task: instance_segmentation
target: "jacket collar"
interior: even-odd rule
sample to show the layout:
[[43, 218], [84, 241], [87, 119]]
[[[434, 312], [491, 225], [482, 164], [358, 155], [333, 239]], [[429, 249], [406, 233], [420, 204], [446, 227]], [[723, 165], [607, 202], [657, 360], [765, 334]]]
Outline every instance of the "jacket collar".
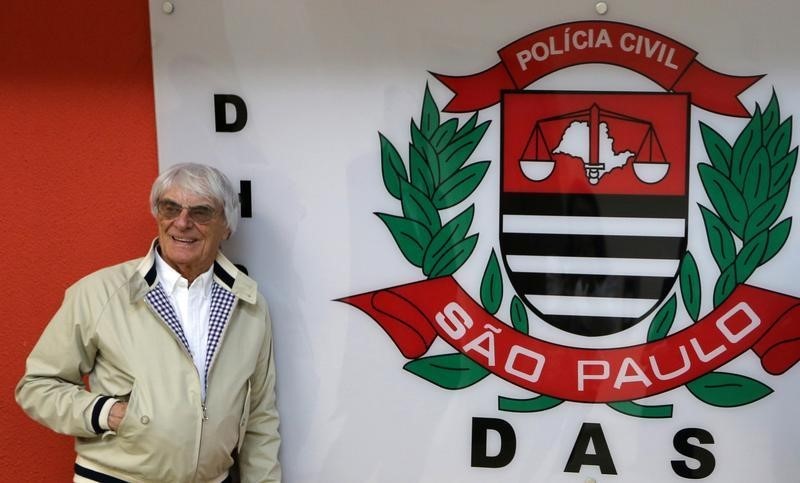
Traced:
[[[253, 305], [257, 299], [257, 283], [238, 269], [219, 251], [213, 267], [214, 282], [238, 298]], [[147, 254], [140, 262], [130, 280], [130, 296], [132, 302], [143, 298], [145, 294], [154, 289], [157, 284], [157, 276], [155, 256], [159, 241], [155, 238]]]

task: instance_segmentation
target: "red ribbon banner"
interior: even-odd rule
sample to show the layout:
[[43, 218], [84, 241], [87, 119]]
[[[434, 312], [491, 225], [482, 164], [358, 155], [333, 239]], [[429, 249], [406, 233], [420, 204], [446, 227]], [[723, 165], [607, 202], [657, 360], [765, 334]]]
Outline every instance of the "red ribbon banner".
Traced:
[[513, 42], [498, 51], [501, 62], [482, 72], [467, 76], [433, 75], [456, 94], [445, 108], [445, 112], [467, 112], [479, 110], [498, 103], [503, 90], [522, 89], [546, 75], [567, 67], [590, 63], [612, 64], [641, 73], [668, 91], [691, 93], [693, 104], [715, 113], [740, 117], [749, 117], [749, 113], [738, 99], [740, 94], [763, 76], [732, 76], [713, 71], [695, 60], [697, 53], [674, 40], [652, 31], [624, 23], [587, 21], [562, 24], [540, 30]]
[[488, 313], [469, 296], [452, 277], [443, 277], [353, 296], [340, 300], [362, 310], [380, 324], [406, 358], [415, 359], [424, 355], [437, 337], [441, 337], [453, 347], [499, 377], [533, 392], [572, 401], [589, 402], [608, 402], [634, 400], [661, 393], [683, 385], [719, 367], [751, 349], [760, 357], [763, 368], [772, 375], [782, 374], [800, 360], [800, 299], [746, 285], [739, 285], [727, 300], [701, 320], [661, 340], [634, 346], [606, 349], [568, 347], [540, 340], [519, 332]]

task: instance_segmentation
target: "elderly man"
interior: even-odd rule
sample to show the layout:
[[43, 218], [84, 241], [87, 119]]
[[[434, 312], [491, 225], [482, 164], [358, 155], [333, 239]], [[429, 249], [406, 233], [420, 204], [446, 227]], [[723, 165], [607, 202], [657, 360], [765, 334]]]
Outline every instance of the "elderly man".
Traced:
[[27, 360], [25, 374], [15, 390], [18, 403], [34, 419], [57, 432], [76, 436], [75, 482], [223, 482], [232, 481], [232, 468], [237, 458], [241, 481], [279, 481], [281, 472], [277, 457], [280, 440], [274, 390], [275, 380], [271, 326], [264, 298], [257, 292], [256, 284], [220, 253], [220, 244], [237, 228], [239, 197], [224, 174], [213, 168], [193, 163], [174, 166], [159, 176], [151, 190], [151, 208], [158, 225], [158, 237], [145, 257], [100, 270], [82, 279], [67, 290], [63, 304], [48, 325]]

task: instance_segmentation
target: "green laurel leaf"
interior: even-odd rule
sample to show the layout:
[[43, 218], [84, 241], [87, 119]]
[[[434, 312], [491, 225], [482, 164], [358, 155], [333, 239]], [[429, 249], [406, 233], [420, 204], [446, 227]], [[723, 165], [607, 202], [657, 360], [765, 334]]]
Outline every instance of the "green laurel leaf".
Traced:
[[621, 413], [631, 416], [645, 418], [671, 418], [673, 411], [673, 405], [668, 405], [648, 406], [639, 404], [632, 401], [608, 402], [608, 406]]
[[401, 195], [401, 182], [408, 180], [404, 164], [398, 152], [391, 142], [379, 132], [382, 174], [384, 185], [389, 193], [396, 199], [400, 199]]
[[421, 130], [427, 139], [431, 139], [432, 135], [439, 126], [440, 118], [439, 110], [432, 96], [428, 85], [426, 84], [420, 121], [421, 126]]
[[434, 181], [432, 172], [421, 152], [413, 144], [409, 144], [409, 167], [411, 184], [419, 189], [429, 197], [434, 191]]
[[411, 219], [424, 225], [430, 233], [436, 233], [441, 227], [441, 221], [438, 212], [424, 193], [410, 183], [403, 181], [401, 184], [401, 198], [402, 210], [405, 218]]
[[710, 165], [704, 164], [699, 164], [698, 169], [702, 183], [712, 204], [722, 220], [739, 238], [743, 238], [744, 226], [747, 214], [747, 205], [741, 193], [735, 185], [720, 172]]
[[431, 142], [437, 153], [441, 153], [449, 144], [453, 139], [456, 134], [458, 124], [458, 120], [454, 118], [447, 121], [438, 127], [431, 138]]
[[711, 128], [700, 121], [700, 130], [705, 148], [713, 167], [727, 177], [730, 173], [730, 169], [732, 153], [732, 148], [724, 138]]
[[515, 295], [512, 299], [510, 307], [510, 314], [512, 325], [514, 329], [524, 334], [529, 334], [529, 322], [526, 307], [520, 298]]
[[472, 164], [461, 169], [441, 183], [433, 194], [432, 199], [434, 206], [438, 209], [445, 209], [456, 205], [464, 200], [478, 187], [486, 173], [491, 161], [480, 161]]
[[461, 353], [446, 354], [420, 358], [410, 361], [404, 365], [404, 369], [445, 389], [456, 390], [468, 387], [478, 382], [489, 375], [489, 371], [484, 368]]
[[745, 200], [748, 207], [748, 212], [752, 213], [755, 208], [765, 202], [769, 195], [771, 171], [770, 160], [765, 147], [759, 148], [748, 169], [744, 183], [743, 194]]
[[452, 250], [455, 245], [464, 239], [471, 225], [474, 214], [474, 205], [470, 205], [468, 208], [448, 222], [436, 233], [433, 236], [425, 251], [422, 268], [425, 275], [430, 276], [435, 265], [444, 257], [446, 253]]
[[498, 397], [498, 408], [503, 411], [525, 413], [534, 412], [538, 412], [551, 409], [559, 405], [565, 401], [549, 396], [541, 395], [533, 398], [523, 399], [518, 399], [501, 396]]
[[687, 251], [681, 263], [679, 281], [682, 298], [685, 307], [692, 320], [696, 322], [699, 318], [702, 290], [698, 267], [694, 258], [690, 251]]
[[744, 240], [747, 241], [768, 228], [777, 220], [784, 208], [789, 194], [789, 186], [787, 185], [784, 189], [772, 196], [753, 211], [746, 223], [744, 233]]
[[388, 228], [398, 247], [406, 259], [415, 266], [421, 267], [423, 260], [425, 250], [431, 242], [431, 235], [427, 228], [422, 224], [417, 221], [383, 213], [375, 213]]
[[687, 388], [695, 397], [708, 404], [719, 407], [736, 407], [748, 404], [763, 398], [773, 392], [771, 388], [756, 380], [740, 375], [722, 372], [710, 372], [686, 384]]
[[432, 278], [446, 276], [453, 274], [464, 264], [471, 255], [474, 249], [478, 239], [478, 234], [475, 234], [454, 245], [452, 249], [444, 254], [434, 265], [429, 276]]
[[791, 135], [793, 124], [792, 118], [790, 117], [780, 125], [776, 131], [771, 136], [766, 144], [767, 151], [770, 157], [773, 161], [779, 159], [786, 154], [789, 150], [791, 142]]
[[[462, 167], [472, 154], [483, 137], [491, 121], [486, 121], [460, 136], [458, 135], [454, 138], [453, 142], [442, 151], [440, 157], [441, 163], [441, 179], [446, 180]], [[461, 134], [464, 128], [457, 133]]]
[[435, 149], [429, 140], [420, 130], [412, 120], [411, 125], [411, 135], [412, 143], [422, 157], [429, 169], [431, 173], [433, 181], [433, 187], [436, 187], [439, 183], [441, 179], [440, 174], [440, 163], [439, 156]]
[[[763, 112], [762, 119], [762, 139], [767, 140], [767, 145], [771, 142], [778, 128], [780, 121], [780, 111], [777, 96], [774, 90], [773, 91], [768, 106]], [[789, 142], [786, 143], [786, 149], [781, 152], [785, 153], [788, 149]]]
[[768, 231], [768, 239], [764, 254], [760, 263], [763, 264], [770, 260], [778, 253], [785, 243], [788, 238], [791, 228], [792, 220], [791, 217], [783, 220]]
[[798, 155], [798, 148], [795, 148], [784, 156], [776, 161], [774, 163], [771, 168], [771, 180], [769, 194], [771, 196], [784, 189], [789, 183], [794, 172], [796, 166]]
[[700, 209], [705, 225], [708, 243], [713, 257], [719, 268], [726, 267], [735, 261], [736, 251], [735, 242], [729, 228], [711, 211], [701, 205], [698, 205]]
[[737, 138], [733, 146], [732, 155], [731, 174], [730, 179], [740, 191], [743, 187], [744, 180], [750, 164], [755, 157], [757, 152], [762, 146], [762, 116], [758, 106], [744, 129]]
[[481, 303], [486, 311], [490, 314], [495, 315], [499, 309], [502, 302], [503, 294], [503, 284], [502, 277], [497, 259], [494, 250], [492, 250], [484, 271], [480, 287], [480, 295]]
[[714, 307], [717, 307], [732, 293], [736, 286], [736, 278], [735, 265], [731, 264], [722, 271], [715, 285], [713, 300]]
[[768, 231], [763, 231], [745, 243], [736, 258], [735, 264], [736, 283], [744, 283], [752, 274], [759, 265], [765, 252], [768, 239]]
[[676, 297], [674, 293], [663, 306], [658, 311], [654, 317], [650, 325], [647, 336], [647, 341], [651, 342], [662, 339], [667, 336], [673, 324], [676, 313]]
[[478, 113], [476, 111], [464, 124], [457, 132], [453, 139], [453, 141], [457, 140], [462, 138], [473, 131], [477, 124], [478, 117]]

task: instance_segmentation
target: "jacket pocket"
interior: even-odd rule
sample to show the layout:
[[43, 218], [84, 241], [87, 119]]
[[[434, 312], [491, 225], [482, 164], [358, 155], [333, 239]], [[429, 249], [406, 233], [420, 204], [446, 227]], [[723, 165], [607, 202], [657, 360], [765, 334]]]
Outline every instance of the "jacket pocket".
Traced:
[[127, 403], [126, 412], [119, 424], [116, 432], [119, 437], [124, 437], [131, 432], [130, 426], [134, 425], [137, 418], [136, 413], [137, 399], [138, 401], [136, 385], [134, 381], [131, 390], [127, 395], [119, 396], [117, 398]]
[[242, 410], [242, 414], [240, 419], [239, 430], [239, 434], [237, 446], [237, 451], [240, 451], [243, 444], [248, 422], [250, 413], [251, 385], [251, 384], [248, 378], [247, 384], [247, 388], [245, 396]]
[[[127, 390], [127, 392], [116, 393], [110, 396], [118, 402], [128, 403], [125, 414], [118, 425], [116, 430], [110, 430], [101, 434], [101, 439], [106, 440], [115, 439], [119, 435], [123, 425], [128, 417], [130, 409], [130, 401], [133, 390], [132, 384]], [[123, 391], [127, 389], [119, 388]]]

